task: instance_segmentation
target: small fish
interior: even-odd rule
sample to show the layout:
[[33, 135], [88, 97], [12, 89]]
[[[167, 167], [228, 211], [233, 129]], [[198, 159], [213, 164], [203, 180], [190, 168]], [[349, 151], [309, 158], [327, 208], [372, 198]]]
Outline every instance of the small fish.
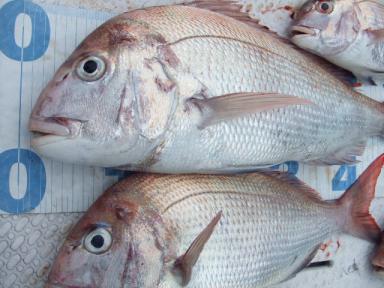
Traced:
[[384, 275], [384, 230], [381, 235], [381, 242], [377, 249], [374, 257], [372, 261], [373, 266], [376, 271]]
[[[32, 112], [29, 124], [29, 130], [42, 133], [32, 141], [33, 147], [41, 154], [54, 159], [104, 167], [113, 167], [129, 170], [169, 173], [213, 173], [243, 171], [293, 160], [317, 164], [329, 164], [354, 163], [355, 156], [363, 154], [367, 137], [384, 134], [384, 105], [354, 91], [343, 82], [334, 77], [334, 73], [324, 66], [320, 59], [309, 56], [267, 31], [214, 12], [193, 7], [179, 6], [163, 6], [132, 11], [113, 18], [91, 33], [59, 69], [41, 94]], [[227, 12], [237, 15], [228, 3]]]
[[365, 0], [361, 1], [353, 0], [309, 0], [295, 15], [295, 20], [292, 29], [292, 42], [300, 47], [323, 57], [333, 63], [354, 73], [356, 77], [364, 81], [371, 81], [381, 85], [384, 83], [384, 3], [377, 0]]
[[72, 230], [62, 247], [50, 273], [47, 288], [58, 287], [149, 287], [212, 287], [255, 288], [269, 286], [291, 278], [311, 262], [322, 242], [334, 234], [344, 232], [369, 241], [379, 241], [380, 229], [368, 211], [375, 194], [375, 186], [384, 162], [384, 154], [375, 160], [341, 198], [335, 201], [323, 201], [315, 191], [292, 175], [275, 172], [262, 172], [251, 174], [221, 176], [207, 175], [193, 175], [139, 174], [127, 178], [111, 187], [96, 201]]

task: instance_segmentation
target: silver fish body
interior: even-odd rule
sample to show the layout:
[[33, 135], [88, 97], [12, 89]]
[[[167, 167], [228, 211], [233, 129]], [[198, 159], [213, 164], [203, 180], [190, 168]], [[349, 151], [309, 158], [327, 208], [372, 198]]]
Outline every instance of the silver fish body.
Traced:
[[[112, 187], [98, 199], [69, 235], [61, 250], [49, 276], [49, 287], [137, 287], [222, 287], [257, 288], [272, 285], [293, 277], [310, 262], [321, 243], [334, 233], [347, 232], [364, 239], [378, 240], [380, 233], [379, 227], [369, 214], [369, 207], [374, 195], [374, 187], [384, 161], [381, 155], [340, 200], [327, 202], [320, 199], [313, 190], [295, 178], [282, 174], [259, 173], [235, 176], [142, 174], [129, 177]], [[105, 248], [98, 244], [103, 236]]]
[[[30, 124], [31, 130], [50, 134], [34, 139], [33, 146], [41, 154], [60, 160], [134, 170], [180, 173], [185, 172], [214, 172], [241, 171], [292, 160], [330, 164], [348, 163], [363, 152], [365, 142], [368, 137], [382, 134], [384, 122], [383, 108], [381, 104], [353, 91], [312, 58], [301, 53], [269, 33], [216, 13], [191, 7], [165, 6], [132, 11], [112, 19], [90, 35], [58, 71], [41, 95], [32, 114]], [[106, 70], [99, 80], [79, 81], [79, 58], [98, 56], [105, 61]]]
[[[323, 57], [337, 65], [342, 67], [354, 73], [362, 81], [371, 80], [378, 84], [384, 84], [384, 2], [378, 0], [366, 1], [342, 0], [340, 1], [308, 1], [297, 15], [294, 23], [292, 41], [300, 47]], [[326, 10], [322, 10], [320, 6], [325, 4], [331, 7]]]

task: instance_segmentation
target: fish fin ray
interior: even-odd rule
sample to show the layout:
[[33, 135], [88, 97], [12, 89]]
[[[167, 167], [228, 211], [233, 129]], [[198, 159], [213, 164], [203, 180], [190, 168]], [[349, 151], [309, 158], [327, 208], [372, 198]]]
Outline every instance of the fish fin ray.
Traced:
[[[311, 187], [299, 179], [294, 175], [290, 173], [286, 172], [275, 171], [267, 170], [262, 170], [258, 172], [271, 177], [276, 178], [289, 184], [301, 192], [305, 193], [307, 196], [316, 201], [322, 201], [321, 195], [315, 190]], [[249, 174], [250, 177], [253, 174]]]
[[310, 252], [305, 258], [298, 263], [296, 263], [297, 259], [296, 257], [295, 261], [290, 265], [296, 265], [298, 264], [297, 268], [286, 278], [280, 282], [284, 282], [291, 279], [295, 278], [297, 274], [308, 266], [316, 255], [316, 254], [319, 249], [321, 245], [318, 245], [312, 250]]
[[183, 4], [184, 5], [198, 8], [207, 10], [221, 14], [235, 19], [252, 27], [265, 30], [267, 32], [275, 34], [275, 33], [260, 24], [259, 25], [259, 20], [253, 18], [249, 15], [247, 11], [243, 11], [243, 5], [236, 1], [226, 0], [198, 0]]
[[219, 122], [243, 116], [246, 114], [250, 114], [278, 108], [283, 108], [292, 105], [312, 104], [312, 102], [306, 99], [296, 97], [282, 94], [272, 93], [263, 93], [248, 92], [244, 93], [237, 93], [214, 97], [207, 99], [191, 98], [187, 101], [198, 107], [202, 114], [202, 123], [200, 124], [200, 128], [204, 128], [215, 124]]
[[346, 147], [339, 150], [332, 154], [327, 156], [320, 159], [311, 160], [307, 161], [303, 161], [307, 164], [312, 165], [349, 165], [359, 163], [359, 161], [354, 157], [359, 156], [360, 156], [364, 153], [366, 146], [366, 141], [360, 141], [355, 145], [351, 147]]
[[376, 184], [384, 163], [384, 154], [382, 154], [371, 163], [370, 165], [360, 176], [347, 190], [342, 197], [337, 200], [337, 203], [347, 212], [345, 216], [346, 222], [343, 228], [345, 232], [349, 233], [357, 237], [375, 242], [379, 240], [380, 236], [380, 229], [374, 218], [372, 216], [369, 211], [372, 200], [375, 198], [375, 190]]
[[204, 247], [204, 246], [211, 236], [216, 226], [220, 220], [222, 215], [222, 211], [220, 211], [211, 221], [201, 233], [197, 236], [188, 249], [185, 254], [176, 259], [174, 266], [172, 271], [174, 275], [181, 277], [181, 285], [186, 286], [189, 282], [191, 278], [192, 270], [193, 267], [196, 263]]
[[367, 46], [379, 43], [384, 41], [384, 28], [382, 29], [375, 30], [371, 29], [366, 29], [365, 32], [368, 33], [369, 37], [370, 37], [370, 41], [371, 41]]

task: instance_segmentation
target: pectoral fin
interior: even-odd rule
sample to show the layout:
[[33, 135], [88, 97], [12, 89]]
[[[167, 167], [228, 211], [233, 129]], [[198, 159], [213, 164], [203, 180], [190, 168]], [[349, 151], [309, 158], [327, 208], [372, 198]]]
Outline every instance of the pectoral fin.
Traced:
[[376, 44], [384, 41], [384, 29], [372, 30], [373, 29], [368, 29], [367, 28], [366, 33], [368, 33], [370, 40], [369, 44], [367, 46]]
[[275, 93], [264, 93], [247, 92], [243, 93], [237, 93], [214, 97], [207, 99], [190, 98], [188, 101], [198, 107], [202, 114], [202, 121], [200, 125], [202, 129], [208, 126], [213, 125], [221, 121], [228, 120], [250, 114], [278, 108], [282, 108], [293, 105], [303, 105], [312, 104], [311, 101], [293, 96]]
[[213, 232], [215, 227], [219, 221], [222, 215], [222, 212], [219, 212], [212, 220], [208, 225], [197, 237], [192, 243], [188, 249], [185, 254], [176, 259], [172, 272], [180, 281], [182, 286], [186, 286], [189, 282], [191, 278], [192, 270], [193, 267], [196, 263], [204, 247], [204, 246], [211, 236]]

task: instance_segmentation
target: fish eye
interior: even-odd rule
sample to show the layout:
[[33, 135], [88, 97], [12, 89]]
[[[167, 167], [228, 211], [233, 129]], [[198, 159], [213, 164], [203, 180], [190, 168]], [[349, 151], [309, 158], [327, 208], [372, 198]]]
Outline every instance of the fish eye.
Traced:
[[334, 4], [332, 2], [326, 1], [319, 1], [316, 5], [316, 10], [321, 13], [324, 14], [328, 14], [332, 13], [334, 8]]
[[99, 79], [104, 75], [106, 68], [105, 62], [102, 58], [95, 56], [90, 56], [79, 62], [79, 63], [76, 70], [78, 77], [83, 80], [88, 82], [95, 81]]
[[107, 230], [103, 228], [97, 228], [89, 233], [84, 239], [83, 244], [86, 250], [91, 253], [96, 254], [101, 254], [107, 251], [108, 251], [111, 246], [112, 242], [112, 238], [111, 233]]

